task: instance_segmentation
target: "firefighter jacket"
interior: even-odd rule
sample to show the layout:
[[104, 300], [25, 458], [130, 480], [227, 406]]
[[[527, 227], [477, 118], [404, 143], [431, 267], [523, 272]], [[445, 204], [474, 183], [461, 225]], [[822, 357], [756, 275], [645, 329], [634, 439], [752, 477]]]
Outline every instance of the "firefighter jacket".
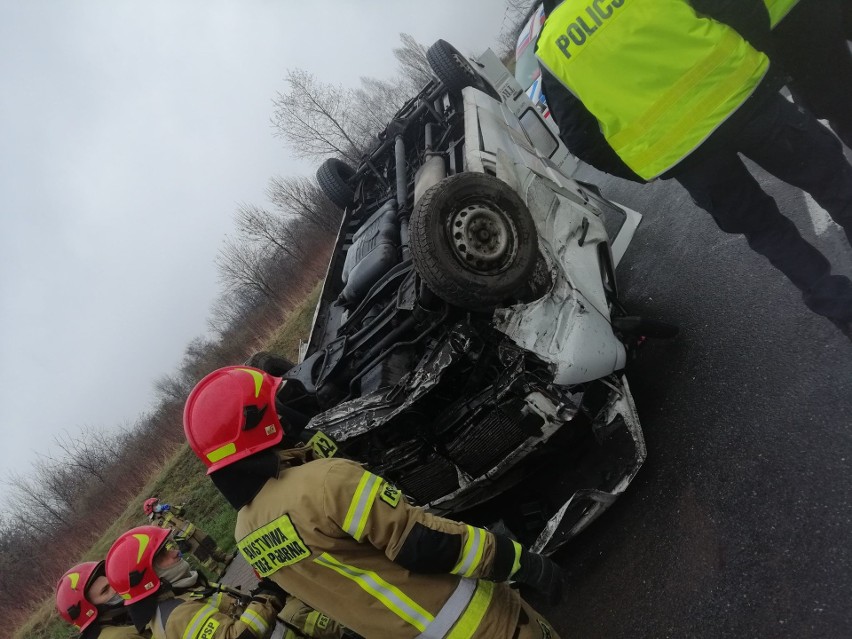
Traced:
[[[767, 10], [762, 0], [614, 0], [594, 3], [564, 0], [550, 14], [538, 42], [544, 92], [563, 140], [574, 155], [602, 171], [640, 182], [659, 176], [673, 177], [678, 169], [696, 163], [718, 151], [727, 150], [739, 139], [739, 131], [783, 83], [783, 77], [761, 52], [770, 50], [772, 41]], [[681, 93], [688, 83], [687, 100]]]
[[178, 514], [171, 509], [163, 512], [153, 514], [157, 525], [164, 528], [167, 527], [175, 531], [175, 538], [178, 540], [189, 540], [198, 530], [195, 525], [180, 516], [184, 512], [181, 510]]
[[179, 595], [169, 591], [160, 596], [154, 616], [149, 624], [153, 639], [264, 639], [270, 636], [275, 626], [276, 615], [282, 604], [276, 597], [266, 595], [253, 598], [251, 602], [243, 608], [240, 598], [220, 591], [205, 597], [206, 592], [191, 590]]
[[250, 502], [239, 510], [235, 532], [239, 550], [259, 575], [272, 579], [291, 594], [369, 639], [412, 639], [416, 637], [511, 639], [518, 624], [521, 598], [504, 583], [518, 568], [521, 549], [515, 542], [482, 529], [440, 518], [408, 505], [397, 488], [353, 462], [340, 459], [320, 459], [299, 464], [307, 452], [303, 449], [283, 452], [285, 462], [277, 477], [268, 480]]
[[81, 634], [80, 639], [149, 639], [151, 636], [147, 630], [139, 633], [133, 625], [110, 625], [106, 624], [88, 628]]
[[799, 0], [764, 0], [770, 15], [771, 27], [774, 28], [785, 16], [798, 4]]
[[305, 637], [316, 639], [340, 639], [343, 634], [343, 628], [336, 622], [324, 614], [310, 607], [295, 597], [288, 597], [284, 607], [278, 615], [278, 619], [287, 626], [287, 630], [283, 636], [284, 639], [294, 639]]

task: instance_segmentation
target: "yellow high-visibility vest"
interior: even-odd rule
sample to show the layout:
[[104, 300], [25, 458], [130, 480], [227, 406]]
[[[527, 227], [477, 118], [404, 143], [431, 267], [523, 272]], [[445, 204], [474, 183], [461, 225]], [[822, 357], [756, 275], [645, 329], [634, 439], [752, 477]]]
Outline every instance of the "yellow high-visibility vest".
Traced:
[[798, 4], [799, 0], [764, 0], [765, 3], [770, 15], [770, 19], [771, 27], [774, 29], [781, 20]]
[[564, 0], [548, 17], [537, 44], [537, 57], [586, 107], [598, 120], [607, 142], [633, 171], [645, 179], [656, 178], [692, 152], [753, 94], [769, 67], [769, 60], [726, 25], [698, 16], [686, 0]]

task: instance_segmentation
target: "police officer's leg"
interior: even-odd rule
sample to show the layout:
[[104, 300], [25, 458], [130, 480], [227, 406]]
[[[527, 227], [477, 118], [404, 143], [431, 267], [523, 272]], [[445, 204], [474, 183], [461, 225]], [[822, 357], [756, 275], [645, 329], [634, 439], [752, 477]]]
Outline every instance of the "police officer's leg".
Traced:
[[807, 191], [831, 216], [845, 231], [848, 239], [852, 244], [852, 166], [845, 158], [842, 147], [836, 138], [812, 117], [780, 96], [776, 96], [765, 108], [765, 116], [761, 116], [761, 127], [766, 129], [765, 134], [748, 133], [746, 142], [740, 150], [772, 174], [790, 184]]
[[852, 319], [852, 284], [846, 279], [830, 275], [830, 265], [825, 257], [802, 237], [792, 222], [780, 213], [775, 201], [761, 189], [759, 184], [736, 153], [719, 153], [696, 165], [678, 171], [675, 177], [687, 190], [696, 204], [711, 214], [719, 227], [725, 232], [743, 234], [753, 250], [763, 255], [799, 289], [807, 306], [817, 313], [831, 318]]
[[852, 56], [846, 43], [843, 15], [844, 11], [848, 12], [849, 0], [802, 0], [774, 30], [775, 53], [773, 59], [786, 69], [792, 77], [789, 86], [797, 102], [819, 118], [828, 120], [832, 128], [846, 145], [852, 148]]

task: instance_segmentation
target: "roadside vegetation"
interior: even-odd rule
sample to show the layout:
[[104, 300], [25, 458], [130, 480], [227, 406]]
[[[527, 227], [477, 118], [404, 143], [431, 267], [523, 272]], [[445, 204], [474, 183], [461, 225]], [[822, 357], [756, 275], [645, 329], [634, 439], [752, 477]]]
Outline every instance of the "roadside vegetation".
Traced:
[[[187, 394], [204, 375], [222, 366], [243, 363], [253, 351], [270, 350], [297, 362], [299, 341], [307, 338], [331, 250], [341, 222], [341, 213], [325, 196], [312, 176], [276, 176], [269, 178], [266, 206], [244, 203], [235, 210], [233, 234], [225, 238], [216, 261], [222, 290], [210, 310], [207, 333], [188, 343], [178, 368], [153, 382], [151, 410], [124, 424], [75, 425], [45, 448], [29, 473], [1, 476], [7, 497], [0, 506], [0, 604], [6, 612], [5, 631], [15, 639], [65, 639], [77, 635], [55, 615], [53, 596], [56, 580], [71, 566], [80, 561], [101, 559], [119, 533], [147, 522], [142, 513], [143, 499], [155, 495], [168, 502], [186, 504], [188, 516], [227, 550], [234, 549], [233, 528], [235, 514], [205, 477], [203, 466], [188, 449], [183, 436], [182, 411]], [[327, 85], [302, 69], [291, 69], [285, 74], [283, 90], [275, 96], [272, 125], [293, 154], [318, 163], [331, 156], [356, 163], [375, 141], [375, 134], [430, 76], [425, 46], [403, 33], [400, 47], [392, 51], [399, 64], [398, 76], [390, 79], [361, 78], [359, 88]], [[536, 4], [527, 0], [509, 0], [509, 20], [522, 20], [501, 37], [501, 55], [507, 59], [528, 8]]]

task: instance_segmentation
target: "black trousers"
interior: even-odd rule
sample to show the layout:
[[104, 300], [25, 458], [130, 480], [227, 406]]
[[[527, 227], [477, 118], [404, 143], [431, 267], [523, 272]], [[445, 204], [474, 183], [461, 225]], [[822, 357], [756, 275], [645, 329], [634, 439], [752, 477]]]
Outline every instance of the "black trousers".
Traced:
[[803, 238], [793, 223], [781, 213], [774, 199], [764, 192], [739, 157], [738, 151], [776, 177], [811, 194], [815, 200], [845, 231], [852, 244], [852, 169], [837, 138], [811, 116], [778, 94], [769, 99], [753, 116], [727, 150], [720, 151], [701, 161], [688, 163], [682, 169], [676, 167], [668, 173], [685, 187], [697, 205], [709, 212], [723, 232], [744, 234], [752, 249], [764, 256], [802, 291], [804, 303], [814, 312], [838, 321], [852, 321], [852, 283], [848, 278], [832, 274], [828, 260]]
[[821, 119], [827, 120], [837, 135], [848, 147], [852, 148], [852, 57], [847, 42], [850, 37], [850, 22], [852, 0], [801, 0], [773, 31], [774, 61], [779, 63], [790, 76], [789, 88], [796, 102]]

